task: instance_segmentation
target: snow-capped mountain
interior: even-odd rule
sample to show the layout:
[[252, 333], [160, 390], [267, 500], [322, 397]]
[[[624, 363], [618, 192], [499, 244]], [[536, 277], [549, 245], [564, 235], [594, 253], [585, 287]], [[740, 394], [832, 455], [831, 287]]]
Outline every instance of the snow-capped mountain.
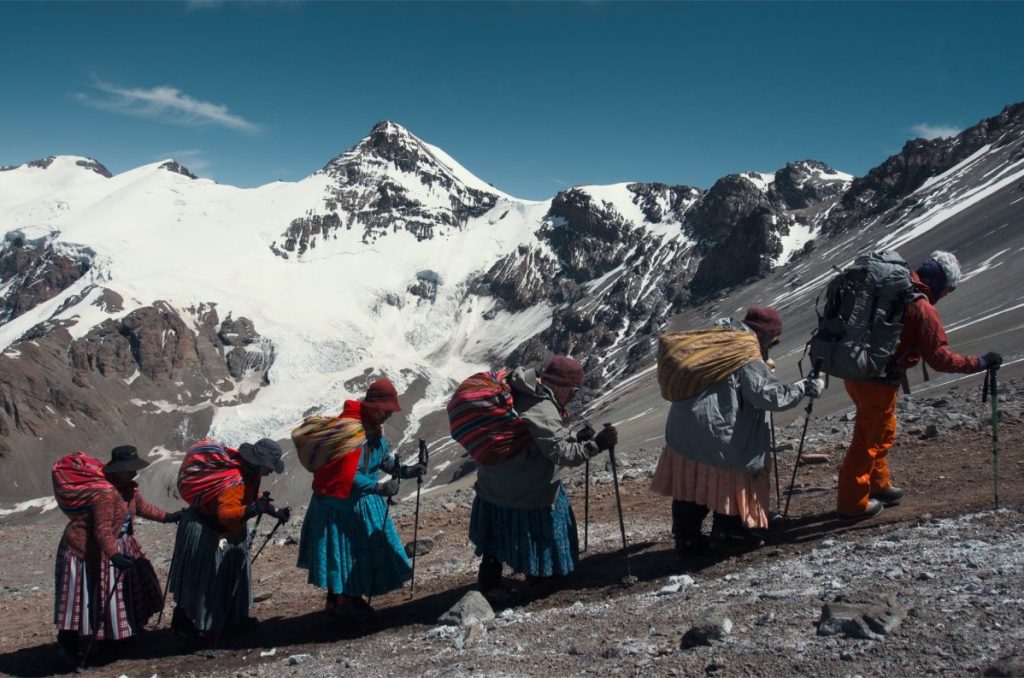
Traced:
[[[772, 174], [749, 173], [726, 176], [709, 189], [641, 183], [575, 187], [542, 202], [515, 199], [477, 178], [446, 154], [392, 122], [381, 122], [364, 139], [305, 180], [241, 189], [204, 180], [170, 159], [112, 176], [96, 160], [62, 155], [0, 171], [0, 222], [7, 233], [0, 254], [0, 459], [7, 472], [0, 481], [3, 501], [36, 497], [48, 492], [48, 465], [56, 456], [84, 447], [98, 453], [126, 440], [168, 459], [208, 432], [230, 444], [268, 434], [283, 439], [306, 413], [337, 410], [344, 399], [359, 394], [369, 379], [384, 373], [396, 382], [405, 408], [388, 434], [396, 441], [424, 433], [433, 444], [445, 439], [438, 415], [454, 383], [478, 369], [508, 363], [537, 363], [552, 352], [570, 353], [585, 363], [592, 400], [651, 364], [654, 339], [673, 313], [723, 294], [813, 250], [816, 236], [841, 231], [836, 225], [859, 181], [815, 161], [791, 163]], [[434, 472], [450, 475], [459, 464], [451, 444]], [[851, 202], [862, 207], [880, 193]]]

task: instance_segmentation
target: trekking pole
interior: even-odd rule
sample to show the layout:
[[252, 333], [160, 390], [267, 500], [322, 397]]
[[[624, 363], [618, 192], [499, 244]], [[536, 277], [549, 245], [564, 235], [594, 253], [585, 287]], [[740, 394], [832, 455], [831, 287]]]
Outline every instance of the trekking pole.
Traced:
[[173, 566], [173, 558], [169, 567], [163, 595], [161, 608], [155, 628], [159, 628], [161, 624], [167, 597], [168, 596], [172, 570]]
[[[637, 582], [637, 578], [631, 574], [627, 543], [625, 531], [621, 499], [617, 474], [617, 466], [614, 446], [609, 448], [609, 455], [612, 469], [615, 492], [622, 544], [622, 549], [626, 567], [626, 576], [622, 578], [622, 583], [627, 586], [631, 585]], [[605, 427], [611, 427], [612, 423], [605, 423]]]
[[281, 525], [283, 525], [286, 521], [279, 517], [277, 522], [273, 528], [268, 534], [264, 541], [251, 560], [250, 567], [255, 563], [257, 559], [271, 539]]
[[109, 606], [113, 596], [120, 583], [125, 570], [118, 570], [114, 583], [106, 597], [103, 607], [100, 608], [100, 613], [98, 616], [98, 627], [92, 635], [80, 662], [79, 669], [85, 669], [86, 663], [100, 631], [105, 624], [105, 618], [109, 611]]
[[[589, 497], [590, 475], [590, 461], [588, 457], [585, 463], [585, 524], [583, 553], [586, 553], [588, 549], [589, 533]], [[584, 421], [584, 428], [590, 428], [590, 421]]]
[[999, 508], [1000, 461], [1000, 451], [999, 447], [998, 426], [999, 417], [998, 412], [998, 393], [997, 378], [998, 368], [989, 368], [986, 372], [985, 380], [983, 385], [982, 398], [983, 404], [990, 395], [992, 403], [993, 451], [994, 473], [994, 497], [995, 509]]
[[[814, 398], [809, 398], [805, 410], [806, 416], [799, 445], [788, 492], [782, 519], [782, 523], [783, 529], [785, 529], [788, 512], [793, 491], [797, 472], [804, 447], [807, 432], [813, 409]], [[818, 361], [814, 365], [808, 377], [811, 380], [817, 379], [822, 365], [822, 361]]]
[[777, 508], [781, 507], [781, 489], [779, 476], [776, 437], [773, 412], [769, 412], [771, 440], [771, 448], [773, 460], [777, 502]]
[[[412, 570], [411, 585], [409, 597], [410, 599], [414, 596], [415, 588], [416, 563], [418, 548], [418, 525], [420, 505], [420, 498], [422, 482], [422, 475], [417, 476], [417, 485], [414, 524], [414, 533], [412, 559]], [[418, 462], [424, 466], [424, 473], [429, 461], [429, 454], [426, 443], [424, 439], [419, 439], [419, 445]]]

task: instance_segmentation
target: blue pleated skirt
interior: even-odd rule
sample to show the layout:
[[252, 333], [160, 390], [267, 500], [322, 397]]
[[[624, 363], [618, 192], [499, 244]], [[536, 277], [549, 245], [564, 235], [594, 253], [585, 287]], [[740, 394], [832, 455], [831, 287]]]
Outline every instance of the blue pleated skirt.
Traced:
[[386, 517], [386, 503], [379, 495], [365, 495], [358, 498], [339, 499], [313, 495], [302, 528], [297, 566], [308, 570], [308, 582], [332, 593], [352, 596], [367, 595], [376, 596], [401, 587], [405, 581], [411, 578], [411, 563], [405, 552], [399, 535], [390, 519]]
[[469, 531], [469, 536], [476, 548], [476, 556], [488, 554], [508, 565], [516, 572], [541, 577], [569, 575], [575, 568], [579, 557], [579, 549], [576, 520], [564, 489], [560, 487], [551, 508], [521, 509], [496, 506], [476, 496], [472, 509]]

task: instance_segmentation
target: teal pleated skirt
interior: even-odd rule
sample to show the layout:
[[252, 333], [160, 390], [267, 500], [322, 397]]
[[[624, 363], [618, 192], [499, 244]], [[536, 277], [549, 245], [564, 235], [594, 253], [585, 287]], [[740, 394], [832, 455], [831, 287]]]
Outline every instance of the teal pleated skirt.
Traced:
[[411, 563], [405, 552], [399, 534], [386, 514], [386, 502], [379, 495], [365, 495], [359, 498], [338, 499], [313, 495], [302, 528], [297, 566], [308, 570], [308, 582], [332, 593], [350, 596], [368, 595], [376, 596], [401, 587], [405, 581], [411, 578]]
[[564, 488], [560, 487], [551, 508], [521, 509], [496, 506], [476, 496], [472, 509], [468, 536], [476, 548], [476, 556], [491, 555], [510, 567], [516, 572], [538, 577], [565, 576], [575, 570], [579, 557], [579, 547], [576, 521]]

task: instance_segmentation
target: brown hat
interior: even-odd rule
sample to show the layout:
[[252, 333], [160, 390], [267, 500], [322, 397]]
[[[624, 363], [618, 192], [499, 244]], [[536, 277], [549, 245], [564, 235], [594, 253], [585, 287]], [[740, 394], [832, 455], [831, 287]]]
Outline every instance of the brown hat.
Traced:
[[373, 382], [369, 387], [363, 400], [364, 404], [380, 410], [389, 411], [398, 411], [401, 409], [398, 399], [398, 394], [393, 384], [386, 378], [380, 378]]
[[111, 461], [103, 467], [105, 473], [111, 473], [131, 471], [137, 471], [146, 467], [150, 464], [139, 457], [136, 447], [129, 445], [117, 446], [111, 450]]
[[750, 307], [743, 321], [743, 323], [749, 327], [762, 339], [768, 339], [778, 337], [782, 334], [783, 326], [781, 317], [776, 309], [768, 307]]
[[544, 368], [540, 375], [546, 385], [577, 388], [582, 386], [584, 379], [584, 372], [580, 364], [576, 360], [566, 356], [553, 356]]

